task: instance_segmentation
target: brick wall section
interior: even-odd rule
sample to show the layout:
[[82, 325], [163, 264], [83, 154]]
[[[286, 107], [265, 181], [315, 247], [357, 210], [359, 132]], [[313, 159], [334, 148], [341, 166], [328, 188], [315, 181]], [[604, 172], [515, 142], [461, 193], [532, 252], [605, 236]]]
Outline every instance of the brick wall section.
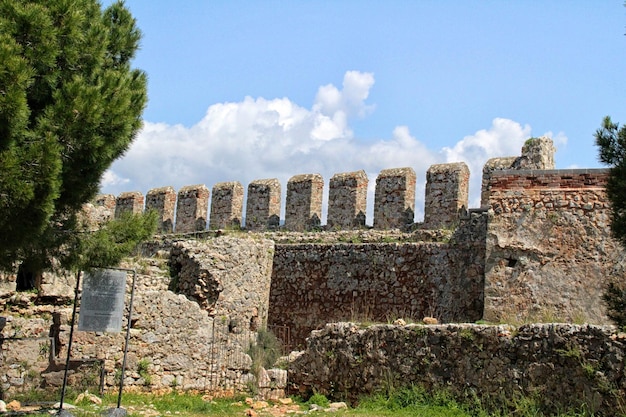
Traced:
[[281, 186], [278, 179], [264, 179], [251, 182], [248, 186], [248, 193], [246, 207], [246, 216], [245, 227], [249, 230], [254, 230], [277, 229], [280, 224]]
[[486, 208], [489, 204], [489, 190], [492, 173], [495, 171], [510, 170], [518, 157], [505, 157], [503, 158], [492, 158], [487, 161], [483, 167], [481, 187], [481, 207]]
[[195, 185], [183, 187], [179, 190], [178, 195], [175, 231], [178, 233], [192, 232], [205, 230], [207, 224], [208, 204], [210, 193], [208, 189], [205, 185]]
[[327, 226], [333, 229], [350, 229], [361, 228], [365, 226], [368, 179], [366, 174], [362, 169], [360, 171], [336, 174], [330, 179], [329, 186], [329, 201], [327, 221]]
[[623, 250], [610, 234], [610, 221], [611, 209], [604, 188], [609, 171], [601, 169], [584, 170], [508, 171], [493, 172], [489, 185], [489, 206], [493, 214], [488, 225], [485, 273], [485, 319], [492, 321], [530, 320], [535, 321], [584, 321], [594, 323], [607, 323], [602, 294], [609, 278], [623, 274], [626, 264]]
[[376, 183], [374, 210], [374, 218], [373, 227], [379, 229], [404, 228], [414, 223], [416, 175], [412, 168], [397, 168], [382, 170], [377, 178]]
[[606, 184], [609, 172], [607, 169], [578, 169], [574, 170], [504, 170], [492, 173], [492, 176], [488, 185], [488, 189], [492, 194], [497, 191], [515, 191], [533, 189], [537, 190], [542, 189], [582, 189], [597, 188], [604, 189]]
[[210, 219], [210, 229], [222, 229], [234, 227], [240, 227], [242, 222], [243, 204], [243, 188], [240, 182], [226, 182], [215, 184], [212, 190], [212, 197]]
[[456, 226], [463, 211], [468, 210], [469, 186], [469, 182], [470, 174], [469, 169], [465, 163], [454, 163], [450, 164], [444, 164], [432, 165], [427, 172], [427, 179], [425, 191], [425, 206], [424, 227], [429, 229], [450, 228]]
[[123, 212], [130, 212], [134, 214], [138, 214], [143, 212], [144, 206], [144, 196], [139, 192], [124, 192], [119, 195], [116, 200], [115, 213], [115, 218], [120, 218]]
[[522, 148], [521, 155], [517, 157], [501, 157], [489, 159], [483, 167], [482, 176], [481, 199], [481, 207], [486, 208], [489, 204], [489, 189], [493, 172], [507, 170], [555, 170], [554, 154], [556, 151], [552, 139], [545, 137], [528, 139]]
[[285, 219], [285, 229], [292, 231], [297, 231], [312, 230], [321, 225], [322, 200], [323, 192], [323, 179], [321, 175], [317, 174], [305, 174], [293, 176], [288, 182], [287, 187]]
[[158, 231], [164, 233], [172, 233], [173, 229], [175, 206], [176, 208], [176, 192], [172, 187], [168, 186], [150, 190], [146, 196], [146, 211], [153, 209], [159, 213], [159, 218]]

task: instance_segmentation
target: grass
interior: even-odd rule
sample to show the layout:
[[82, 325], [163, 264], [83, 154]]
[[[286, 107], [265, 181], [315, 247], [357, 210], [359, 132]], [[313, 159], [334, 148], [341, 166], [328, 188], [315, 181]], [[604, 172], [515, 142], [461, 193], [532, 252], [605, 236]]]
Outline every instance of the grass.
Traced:
[[435, 395], [429, 395], [421, 388], [415, 386], [396, 390], [388, 394], [380, 394], [365, 398], [359, 403], [358, 407], [350, 411], [345, 415], [364, 416], [429, 416], [436, 417], [443, 416], [458, 417], [471, 416], [472, 414], [462, 408], [453, 398], [443, 391]]
[[[432, 394], [417, 385], [363, 398], [356, 407], [336, 411], [331, 415], [345, 417], [400, 417], [419, 416], [442, 417], [502, 417], [506, 416], [529, 417], [544, 417], [533, 398], [522, 398], [509, 402], [507, 410], [490, 413], [483, 409], [478, 399], [470, 400], [464, 403], [458, 402], [445, 389]], [[243, 397], [210, 399], [197, 393], [185, 393], [173, 391], [162, 395], [143, 393], [125, 393], [123, 397], [122, 408], [126, 409], [130, 417], [165, 415], [175, 415], [179, 417], [195, 417], [214, 415], [226, 417], [243, 416], [249, 408]], [[104, 396], [102, 405], [82, 404], [76, 409], [70, 410], [75, 417], [93, 417], [101, 415], [107, 409], [116, 407], [118, 395], [108, 394]], [[301, 411], [308, 411], [310, 404], [314, 403], [323, 407], [329, 406], [328, 399], [320, 394], [315, 394], [306, 402], [298, 401]], [[288, 416], [293, 414], [277, 413], [279, 406], [270, 403], [269, 408], [256, 410], [259, 417]], [[581, 417], [590, 415], [583, 412], [575, 412], [567, 414], [559, 414], [560, 417]], [[320, 416], [329, 414], [321, 412], [312, 412]], [[35, 415], [49, 415], [44, 412]]]

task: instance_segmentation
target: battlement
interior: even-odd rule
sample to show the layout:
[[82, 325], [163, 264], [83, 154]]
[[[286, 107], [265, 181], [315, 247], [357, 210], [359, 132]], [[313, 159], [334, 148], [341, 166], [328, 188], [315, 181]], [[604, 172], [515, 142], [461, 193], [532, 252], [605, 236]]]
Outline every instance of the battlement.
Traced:
[[[245, 212], [243, 186], [237, 181], [214, 184], [211, 191], [204, 185], [182, 187], [177, 194], [173, 188], [168, 186], [149, 190], [145, 198], [140, 192], [124, 192], [116, 198], [111, 195], [98, 195], [95, 204], [113, 210], [116, 218], [128, 211], [136, 213], [146, 210], [156, 210], [160, 217], [159, 230], [164, 233], [183, 233], [243, 226], [252, 231], [276, 230], [280, 226], [281, 185], [278, 179], [261, 179], [249, 183]], [[423, 228], [439, 228], [458, 223], [461, 212], [460, 208], [467, 209], [469, 170], [464, 163], [434, 165], [428, 172], [426, 193], [426, 219]], [[382, 170], [376, 181], [373, 226], [377, 229], [407, 229], [414, 225], [416, 174], [411, 167]], [[366, 224], [366, 213], [368, 181], [366, 173], [361, 171], [334, 174], [330, 180], [326, 229], [332, 230], [346, 230], [364, 228]], [[289, 231], [321, 230], [322, 220], [324, 180], [320, 174], [293, 175], [289, 180], [286, 189], [284, 228]]]
[[[177, 194], [171, 186], [150, 190], [145, 197], [139, 192], [122, 193], [116, 198], [110, 195], [97, 196], [96, 204], [110, 209], [118, 218], [124, 211], [141, 212], [144, 208], [157, 210], [160, 215], [160, 231], [164, 233], [184, 233], [244, 226], [248, 230], [261, 231], [278, 229], [282, 223], [287, 231], [332, 230], [346, 230], [363, 228], [368, 224], [379, 230], [399, 229], [406, 230], [417, 227], [424, 229], [443, 229], [455, 227], [468, 211], [470, 173], [466, 163], [461, 162], [432, 165], [426, 175], [423, 223], [416, 225], [414, 219], [415, 208], [416, 174], [412, 167], [383, 169], [376, 179], [372, 223], [366, 222], [367, 193], [369, 180], [364, 170], [334, 174], [329, 182], [327, 213], [327, 223], [322, 225], [324, 180], [320, 174], [302, 174], [291, 177], [287, 183], [284, 210], [285, 215], [281, 222], [281, 185], [278, 179], [263, 179], [252, 181], [248, 186], [247, 198], [244, 210], [244, 187], [237, 181], [214, 184], [211, 191], [204, 185], [182, 187]], [[581, 179], [577, 176], [567, 179], [569, 170], [554, 170], [554, 147], [550, 138], [535, 138], [527, 141], [522, 149], [521, 156], [490, 159], [484, 166], [482, 179], [481, 206], [488, 209], [491, 191], [503, 188], [533, 187], [542, 182], [553, 187], [556, 181], [564, 186], [578, 187], [597, 183], [601, 188], [605, 179], [598, 172]], [[544, 172], [535, 178], [537, 170]], [[529, 178], [527, 172], [534, 172]]]

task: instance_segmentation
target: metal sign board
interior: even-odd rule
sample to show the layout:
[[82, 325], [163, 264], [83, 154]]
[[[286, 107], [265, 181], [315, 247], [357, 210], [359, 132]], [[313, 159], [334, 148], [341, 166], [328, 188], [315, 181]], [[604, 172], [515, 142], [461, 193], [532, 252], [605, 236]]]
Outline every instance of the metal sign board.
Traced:
[[84, 274], [83, 288], [80, 307], [78, 330], [82, 331], [111, 332], [113, 333], [121, 331], [126, 287], [126, 271], [121, 270], [103, 269], [90, 272]]

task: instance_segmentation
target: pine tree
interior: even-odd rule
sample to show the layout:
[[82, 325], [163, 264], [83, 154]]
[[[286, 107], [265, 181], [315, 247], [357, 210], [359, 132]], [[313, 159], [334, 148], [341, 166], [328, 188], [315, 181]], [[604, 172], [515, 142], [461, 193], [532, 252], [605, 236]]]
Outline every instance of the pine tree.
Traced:
[[[619, 127], [618, 123], [613, 123], [608, 115], [603, 121], [602, 127], [595, 132], [595, 142], [599, 149], [599, 158], [601, 162], [610, 166], [610, 173], [606, 187], [607, 196], [612, 205], [611, 230], [612, 234], [626, 249], [626, 126]], [[612, 277], [603, 296], [608, 308], [607, 316], [623, 329], [626, 329], [626, 286], [625, 277]]]
[[141, 126], [141, 116], [147, 100], [145, 73], [131, 67], [131, 61], [139, 45], [140, 33], [134, 19], [121, 2], [102, 10], [98, 0], [0, 0], [0, 267], [13, 269], [17, 262], [24, 261], [33, 269], [42, 269], [50, 266], [48, 261], [76, 237], [76, 212], [97, 193], [101, 176], [114, 160], [126, 151]]
[[626, 125], [620, 128], [618, 124], [612, 122], [610, 117], [607, 116], [603, 121], [602, 127], [596, 131], [595, 136], [596, 145], [599, 147], [599, 158], [602, 163], [612, 166], [606, 187], [607, 195], [612, 205], [611, 231], [614, 237], [619, 240], [622, 245], [626, 247]]

